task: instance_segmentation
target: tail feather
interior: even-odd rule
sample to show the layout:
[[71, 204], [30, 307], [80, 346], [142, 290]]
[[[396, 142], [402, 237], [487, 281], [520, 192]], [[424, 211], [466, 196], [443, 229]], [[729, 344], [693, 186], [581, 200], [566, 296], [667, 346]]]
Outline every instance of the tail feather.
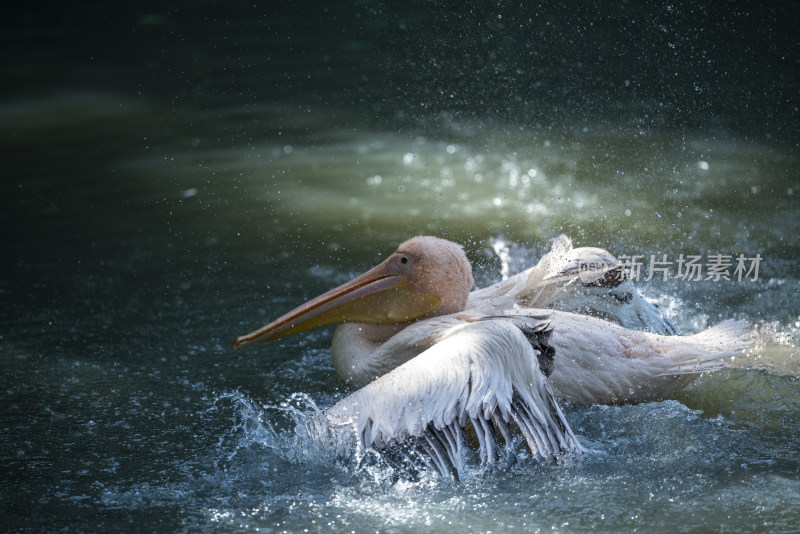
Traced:
[[665, 370], [661, 375], [694, 374], [718, 370], [725, 366], [724, 359], [734, 356], [742, 351], [752, 344], [752, 340], [748, 336], [749, 322], [742, 320], [735, 320], [729, 319], [697, 334], [686, 336], [662, 337], [666, 344], [661, 347], [666, 357], [674, 362], [673, 366]]

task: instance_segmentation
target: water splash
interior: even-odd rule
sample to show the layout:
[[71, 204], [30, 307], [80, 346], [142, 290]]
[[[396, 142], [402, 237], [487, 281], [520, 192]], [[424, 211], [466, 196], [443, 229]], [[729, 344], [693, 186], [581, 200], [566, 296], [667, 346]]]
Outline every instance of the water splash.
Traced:
[[268, 450], [283, 461], [294, 462], [318, 462], [327, 459], [331, 452], [319, 435], [318, 422], [323, 413], [312, 399], [306, 393], [295, 393], [277, 405], [261, 405], [246, 395], [238, 391], [222, 393], [215, 400], [212, 410], [223, 410], [230, 413], [228, 417], [232, 420], [232, 426], [219, 438], [218, 449], [225, 461], [232, 461], [240, 452], [256, 447]]
[[505, 241], [501, 238], [492, 239], [492, 247], [495, 253], [501, 261], [501, 279], [504, 280], [508, 279], [511, 273], [510, 266], [510, 250]]

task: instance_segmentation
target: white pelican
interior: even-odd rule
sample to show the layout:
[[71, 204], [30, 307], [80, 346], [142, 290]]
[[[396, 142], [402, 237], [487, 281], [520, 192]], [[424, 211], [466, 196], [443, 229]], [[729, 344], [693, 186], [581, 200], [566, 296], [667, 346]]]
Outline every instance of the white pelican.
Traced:
[[[721, 368], [721, 360], [747, 347], [744, 322], [727, 321], [694, 336], [674, 336], [674, 327], [624, 281], [624, 269], [610, 253], [598, 248], [573, 249], [570, 240], [562, 235], [536, 266], [485, 289], [473, 291], [471, 264], [458, 244], [425, 235], [408, 240], [383, 262], [360, 276], [309, 301], [267, 325], [234, 341], [235, 349], [330, 324], [339, 324], [332, 342], [332, 357], [337, 372], [346, 382], [363, 387], [328, 410], [324, 419], [340, 443], [348, 433], [357, 437], [360, 447], [380, 449], [391, 443], [412, 443], [411, 450], [421, 452], [444, 474], [457, 477], [463, 466], [465, 425], [474, 428], [482, 463], [491, 465], [501, 454], [513, 458], [516, 446], [511, 427], [518, 429], [534, 457], [544, 458], [582, 449], [557, 404], [559, 399], [583, 404], [633, 402], [663, 397], [683, 386], [696, 374]], [[604, 317], [616, 321], [543, 307], [556, 305]]]

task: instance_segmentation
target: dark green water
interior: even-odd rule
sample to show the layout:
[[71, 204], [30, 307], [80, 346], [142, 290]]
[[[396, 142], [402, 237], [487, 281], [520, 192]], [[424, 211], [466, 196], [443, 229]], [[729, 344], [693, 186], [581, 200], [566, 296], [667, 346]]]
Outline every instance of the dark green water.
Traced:
[[[359, 2], [338, 5], [92, 4], [12, 4], [1, 8], [0, 133], [2, 139], [0, 329], [0, 513], [7, 531], [199, 531], [545, 531], [795, 531], [800, 521], [800, 398], [798, 229], [800, 184], [797, 14], [794, 8], [740, 4], [489, 5], [452, 8], [440, 4]], [[349, 392], [335, 375], [329, 357], [330, 330], [316, 331], [241, 352], [231, 351], [232, 340], [376, 263], [406, 238], [424, 232], [463, 242], [482, 286], [530, 264], [546, 250], [548, 239], [565, 232], [579, 245], [603, 246], [618, 255], [666, 256], [674, 268], [680, 255], [762, 256], [758, 280], [641, 280], [639, 286], [687, 333], [729, 317], [747, 318], [754, 324], [755, 350], [721, 372], [702, 377], [673, 400], [636, 406], [568, 408], [568, 418], [590, 453], [556, 466], [522, 462], [505, 471], [471, 474], [462, 484], [392, 482], [389, 473], [332, 462], [301, 431], [304, 420]]]

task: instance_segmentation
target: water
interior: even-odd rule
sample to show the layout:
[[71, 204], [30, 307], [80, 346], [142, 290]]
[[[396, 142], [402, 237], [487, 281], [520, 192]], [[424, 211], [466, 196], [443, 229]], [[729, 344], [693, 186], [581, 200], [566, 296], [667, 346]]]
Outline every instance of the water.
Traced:
[[[1, 436], [0, 499], [4, 530], [303, 531], [542, 531], [695, 530], [793, 532], [800, 521], [800, 415], [798, 181], [797, 47], [791, 7], [753, 12], [746, 4], [718, 13], [713, 6], [477, 8], [454, 14], [439, 6], [360, 3], [309, 7], [198, 4], [193, 8], [138, 5], [119, 8], [4, 7], [0, 130], [3, 140], [0, 288]], [[722, 372], [702, 377], [671, 400], [634, 406], [567, 408], [568, 417], [589, 453], [551, 466], [524, 461], [493, 472], [471, 471], [460, 484], [397, 481], [380, 465], [333, 462], [304, 432], [312, 417], [350, 391], [332, 371], [327, 328], [234, 353], [231, 340], [376, 263], [412, 234], [431, 233], [464, 243], [481, 287], [536, 260], [562, 231], [581, 245], [603, 246], [618, 255], [666, 256], [674, 275], [680, 255], [762, 255], [759, 277], [732, 281], [640, 280], [639, 285], [687, 333], [729, 317], [748, 318], [754, 325], [756, 348]]]

